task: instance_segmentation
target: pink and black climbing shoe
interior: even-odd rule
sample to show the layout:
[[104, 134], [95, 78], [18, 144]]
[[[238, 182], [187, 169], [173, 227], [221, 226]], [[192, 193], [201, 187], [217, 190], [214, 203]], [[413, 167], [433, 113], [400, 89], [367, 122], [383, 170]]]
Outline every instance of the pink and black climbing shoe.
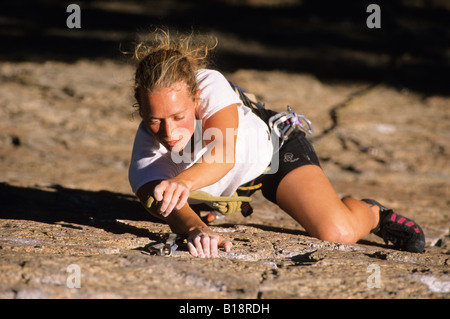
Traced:
[[411, 252], [420, 253], [424, 251], [425, 243], [425, 237], [423, 232], [419, 225], [413, 221], [395, 213], [392, 209], [388, 209], [376, 201], [371, 199], [361, 199], [370, 205], [377, 205], [380, 209], [380, 220], [376, 228], [371, 231], [371, 232], [384, 239], [386, 243], [392, 242], [396, 248]]

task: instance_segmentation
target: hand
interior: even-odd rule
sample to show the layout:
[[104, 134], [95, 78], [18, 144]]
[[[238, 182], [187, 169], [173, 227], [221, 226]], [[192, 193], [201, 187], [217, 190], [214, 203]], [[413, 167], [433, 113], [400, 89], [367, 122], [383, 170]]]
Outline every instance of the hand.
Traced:
[[207, 227], [203, 227], [199, 228], [196, 228], [190, 232], [187, 239], [187, 243], [190, 254], [195, 257], [208, 258], [214, 258], [218, 256], [218, 249], [223, 248], [227, 252], [231, 251], [232, 243], [229, 241], [225, 240], [220, 236], [215, 233]]
[[184, 183], [175, 179], [170, 179], [163, 181], [154, 188], [154, 197], [157, 201], [161, 202], [159, 209], [159, 213], [164, 217], [166, 217], [172, 212], [174, 208], [178, 210], [182, 208], [187, 202], [189, 196], [190, 190], [188, 186]]

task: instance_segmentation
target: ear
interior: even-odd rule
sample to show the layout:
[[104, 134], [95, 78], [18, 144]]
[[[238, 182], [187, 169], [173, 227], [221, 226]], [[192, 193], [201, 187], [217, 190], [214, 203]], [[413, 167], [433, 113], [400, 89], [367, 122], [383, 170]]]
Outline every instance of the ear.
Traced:
[[199, 90], [197, 90], [194, 96], [195, 110], [196, 112], [199, 105], [201, 91]]

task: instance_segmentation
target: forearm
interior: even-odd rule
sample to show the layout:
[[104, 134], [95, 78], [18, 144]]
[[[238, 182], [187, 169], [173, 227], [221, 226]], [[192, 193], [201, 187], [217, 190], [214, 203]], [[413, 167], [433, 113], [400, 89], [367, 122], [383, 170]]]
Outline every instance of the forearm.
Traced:
[[168, 224], [172, 230], [174, 232], [181, 235], [186, 236], [195, 229], [208, 228], [208, 227], [194, 211], [193, 211], [187, 203], [183, 208], [179, 210], [175, 210], [170, 214], [167, 217], [163, 218]]
[[222, 179], [235, 165], [235, 152], [236, 134], [237, 130], [233, 130], [234, 134], [225, 139], [222, 134], [218, 134], [214, 135], [215, 138], [207, 144], [207, 150], [200, 160], [189, 168], [178, 174], [175, 178], [187, 185], [190, 191], [193, 191], [215, 183]]
[[186, 184], [190, 191], [194, 191], [210, 185], [215, 183], [222, 179], [234, 166], [234, 162], [232, 163], [208, 163], [204, 161], [203, 162], [194, 164], [193, 166], [177, 175], [174, 179], [178, 180]]
[[218, 248], [223, 247], [225, 251], [230, 251], [232, 244], [228, 241], [219, 236], [212, 231], [191, 208], [188, 203], [185, 204], [179, 208], [172, 211], [167, 216], [166, 214], [162, 215], [159, 206], [162, 204], [154, 205], [148, 207], [147, 203], [150, 196], [153, 196], [153, 188], [161, 181], [155, 181], [143, 185], [136, 194], [149, 213], [167, 222], [172, 230], [174, 232], [187, 238], [189, 251], [192, 256], [205, 257], [217, 257], [218, 253]]
[[173, 231], [181, 235], [187, 235], [188, 232], [195, 228], [207, 227], [196, 213], [192, 209], [187, 203], [183, 207], [179, 209], [174, 209], [169, 215], [165, 217], [158, 211], [160, 205], [152, 205], [152, 207], [148, 207], [147, 204], [149, 197], [153, 195], [153, 190], [155, 186], [160, 182], [158, 181], [154, 181], [144, 185], [138, 190], [137, 195], [143, 205], [150, 214], [168, 223], [172, 230]]

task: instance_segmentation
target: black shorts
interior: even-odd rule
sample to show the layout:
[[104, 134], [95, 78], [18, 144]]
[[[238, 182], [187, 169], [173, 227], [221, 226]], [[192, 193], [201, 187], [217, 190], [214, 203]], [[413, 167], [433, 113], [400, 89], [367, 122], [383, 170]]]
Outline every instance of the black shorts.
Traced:
[[[274, 155], [278, 155], [278, 167], [272, 174], [264, 174], [257, 178], [253, 183], [262, 183], [261, 191], [265, 198], [276, 204], [276, 191], [281, 181], [288, 173], [297, 168], [306, 165], [316, 165], [320, 167], [320, 162], [311, 143], [307, 139], [304, 132], [296, 130], [290, 134], [288, 138], [281, 147]], [[269, 118], [277, 112], [265, 109], [263, 110], [256, 110], [255, 113], [267, 123]]]
[[278, 168], [274, 173], [261, 175], [261, 181], [262, 185], [261, 190], [264, 197], [274, 203], [276, 203], [276, 193], [278, 186], [283, 178], [294, 169], [306, 165], [316, 165], [320, 167], [320, 162], [311, 143], [307, 140], [304, 132], [297, 130], [290, 134], [288, 139], [283, 144], [278, 153]]

